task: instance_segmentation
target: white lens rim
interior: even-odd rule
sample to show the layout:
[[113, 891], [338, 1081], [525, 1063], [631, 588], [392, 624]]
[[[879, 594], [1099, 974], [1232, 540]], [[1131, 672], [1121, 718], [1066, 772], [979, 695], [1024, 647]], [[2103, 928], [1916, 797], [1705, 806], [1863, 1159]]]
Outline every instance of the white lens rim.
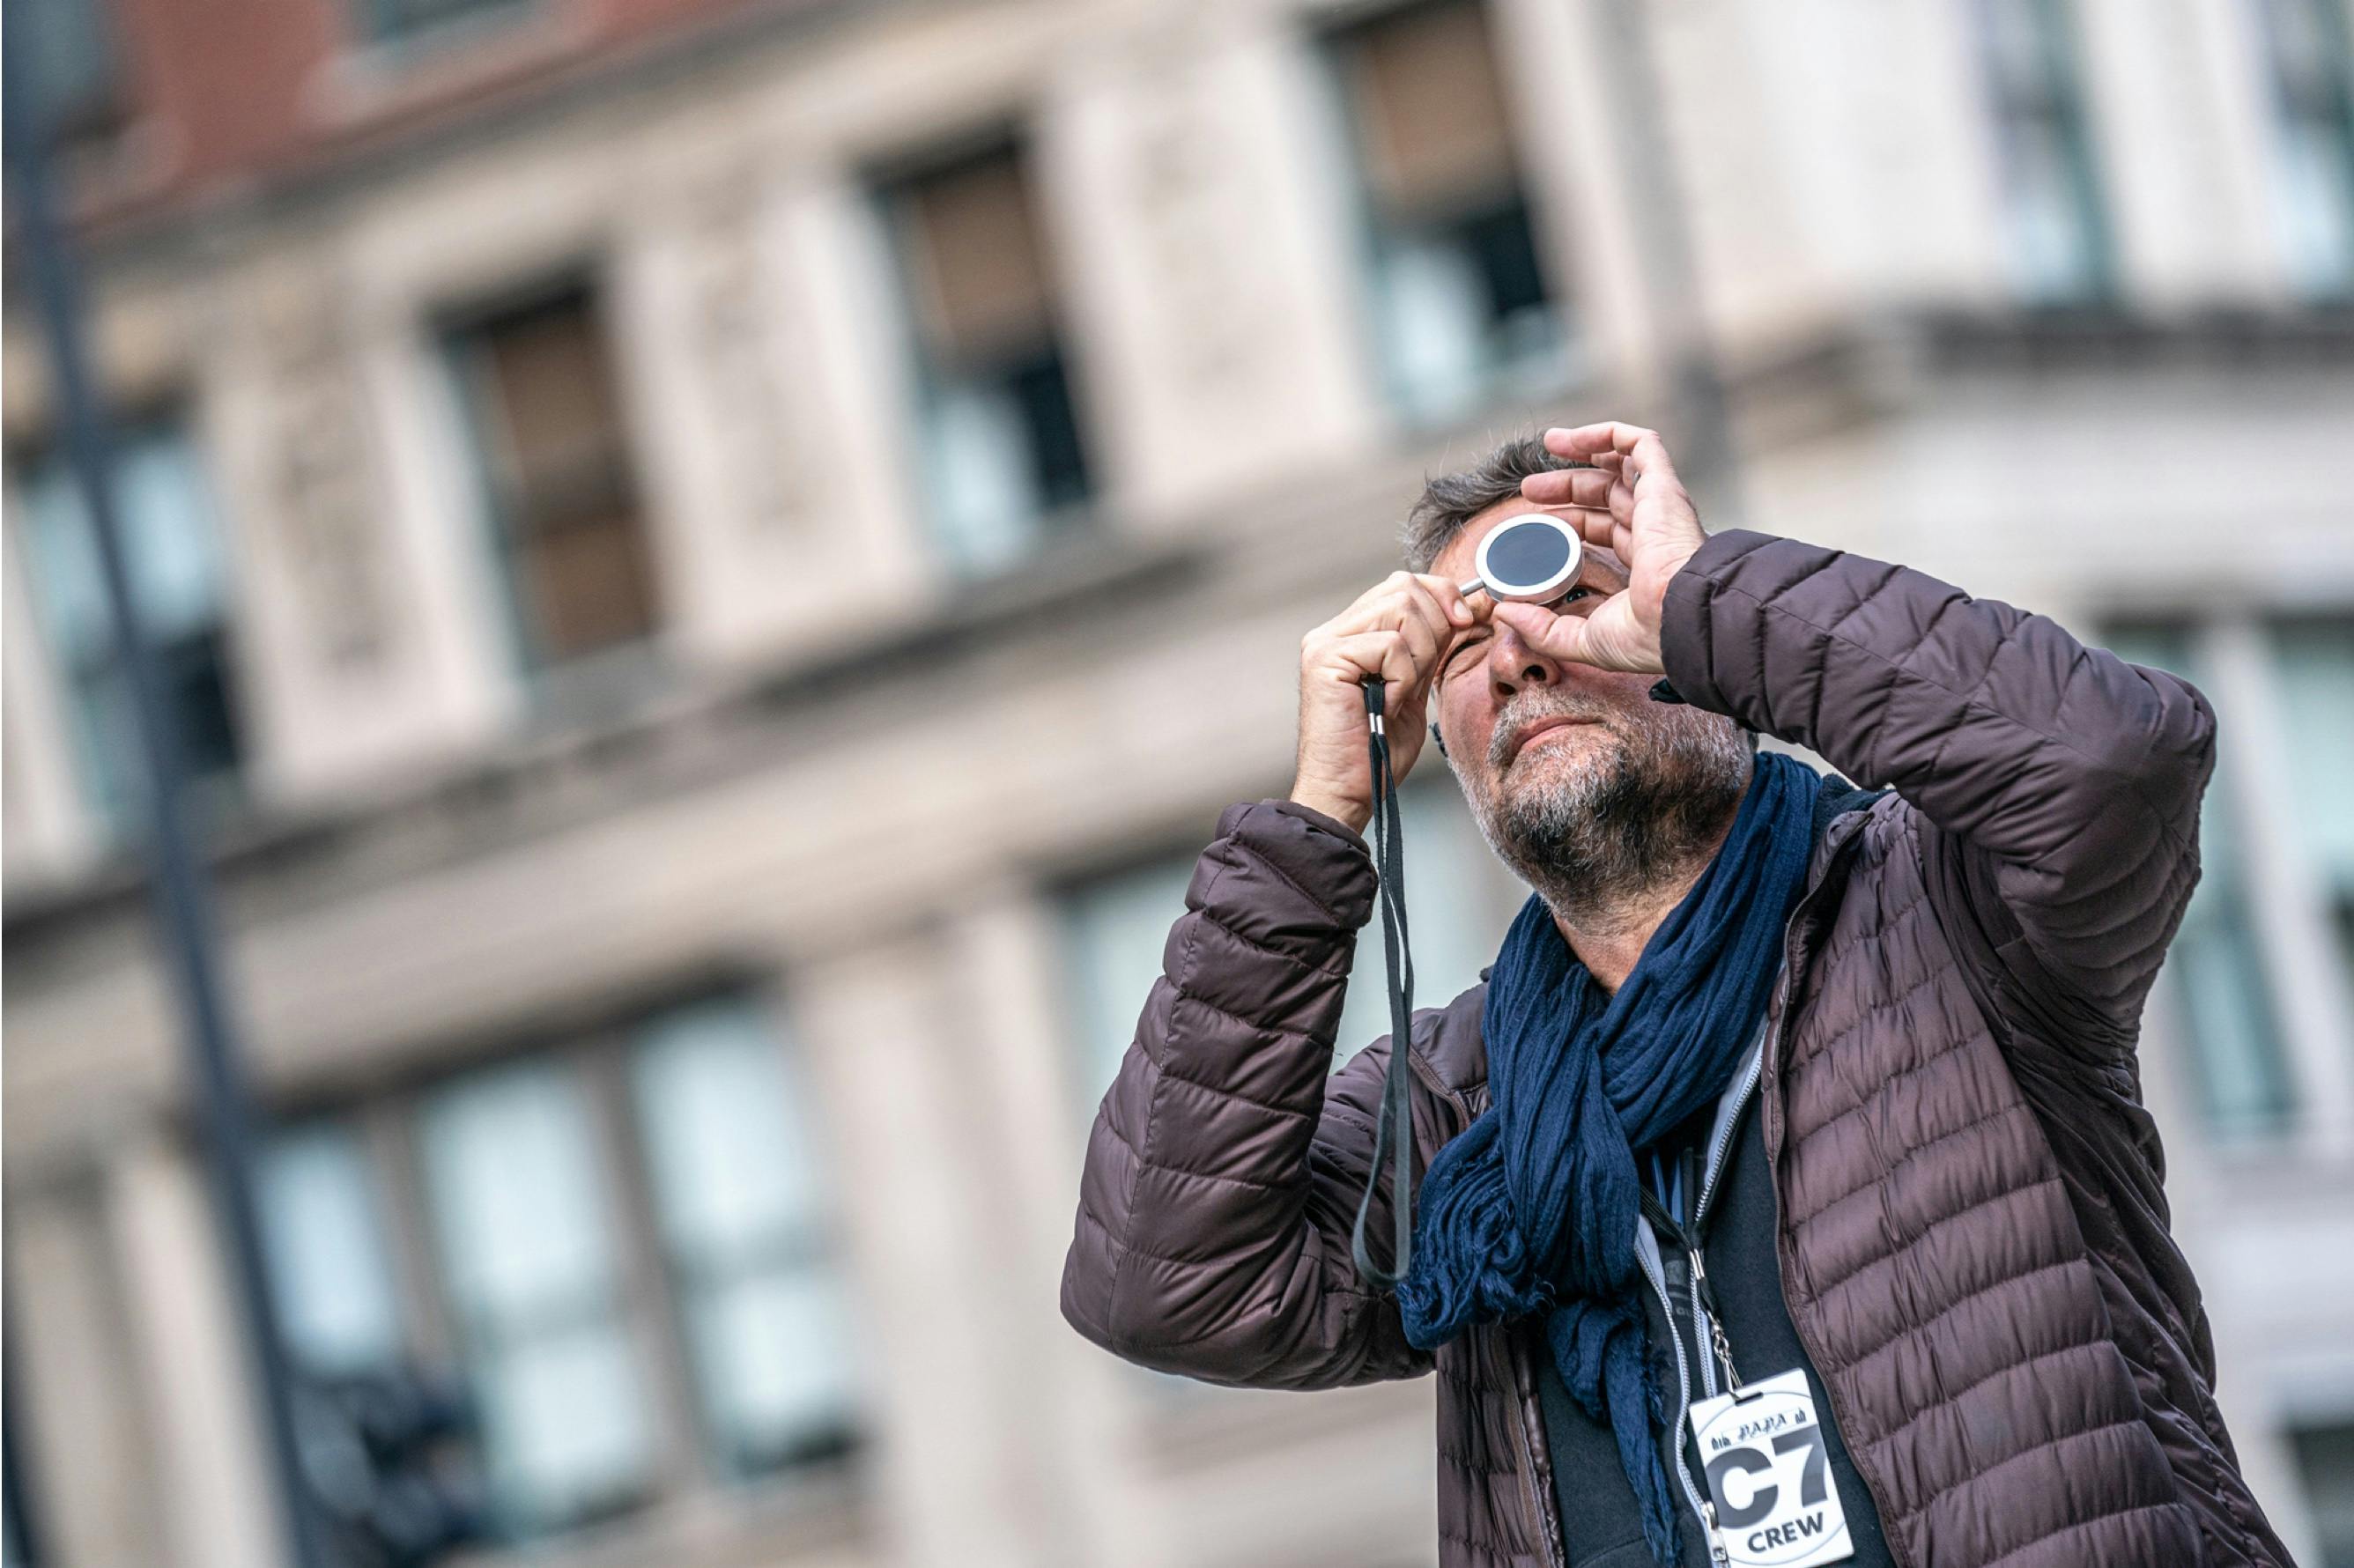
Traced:
[[[1474, 556], [1478, 582], [1494, 600], [1544, 603], [1563, 594], [1576, 578], [1582, 567], [1584, 543], [1577, 530], [1550, 514], [1535, 512], [1512, 515], [1500, 522], [1484, 535]], [[1541, 581], [1528, 583], [1500, 583], [1490, 569], [1490, 548], [1504, 534], [1520, 526], [1533, 524], [1551, 528], [1566, 541], [1567, 550], [1564, 566]]]

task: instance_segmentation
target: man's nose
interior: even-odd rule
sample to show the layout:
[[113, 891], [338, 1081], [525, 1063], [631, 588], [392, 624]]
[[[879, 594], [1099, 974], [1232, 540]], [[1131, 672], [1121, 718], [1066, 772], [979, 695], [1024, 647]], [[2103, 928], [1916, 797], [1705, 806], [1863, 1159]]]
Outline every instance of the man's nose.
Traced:
[[1525, 685], [1560, 684], [1564, 675], [1562, 662], [1532, 647], [1509, 626], [1497, 625], [1490, 645], [1488, 664], [1492, 687], [1499, 697], [1508, 697]]

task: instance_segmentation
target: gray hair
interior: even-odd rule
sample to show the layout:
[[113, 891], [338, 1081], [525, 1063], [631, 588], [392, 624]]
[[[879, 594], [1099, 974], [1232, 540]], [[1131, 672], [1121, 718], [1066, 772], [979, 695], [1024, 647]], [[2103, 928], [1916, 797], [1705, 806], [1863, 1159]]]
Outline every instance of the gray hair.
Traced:
[[1559, 457], [1546, 450], [1539, 436], [1524, 433], [1508, 439], [1468, 469], [1428, 478], [1400, 532], [1408, 570], [1426, 574], [1437, 557], [1473, 518], [1497, 504], [1519, 495], [1522, 480], [1534, 473], [1593, 466], [1583, 461]]

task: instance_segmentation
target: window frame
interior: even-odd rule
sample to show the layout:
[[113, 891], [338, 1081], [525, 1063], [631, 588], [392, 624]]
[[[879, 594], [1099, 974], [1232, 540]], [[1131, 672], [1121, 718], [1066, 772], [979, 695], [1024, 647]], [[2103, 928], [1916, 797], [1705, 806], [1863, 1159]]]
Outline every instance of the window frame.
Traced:
[[[2037, 313], [2104, 312], [2118, 306], [2124, 287], [2117, 221], [2104, 171], [2095, 84], [2076, 0], [1970, 0], [1975, 63], [1995, 183], [1996, 227], [2001, 238], [2009, 291], [2017, 306]], [[2024, 277], [2013, 249], [2020, 151], [2018, 127], [2030, 120], [2051, 130], [2065, 149], [2067, 182], [2086, 258], [2084, 273], [2056, 291], [2045, 280]], [[2041, 72], [2034, 82], [2016, 82], [2003, 69], [1996, 10], [2009, 4], [2035, 10]]]
[[[550, 272], [532, 283], [438, 313], [430, 330], [451, 395], [461, 463], [471, 478], [479, 543], [498, 587], [509, 665], [539, 694], [586, 680], [600, 670], [642, 668], [656, 656], [668, 629], [670, 606], [645, 471], [643, 443], [630, 417], [620, 340], [610, 309], [610, 284], [604, 268], [584, 264]], [[620, 499], [631, 519], [635, 567], [645, 604], [645, 626], [635, 635], [567, 653], [555, 649], [533, 606], [525, 569], [532, 550], [592, 528], [597, 509], [578, 506], [577, 514], [555, 523], [519, 512], [515, 485], [499, 471], [510, 415], [490, 348], [493, 334], [557, 312], [575, 300], [599, 345], [611, 393], [613, 441], [598, 469], [617, 479], [600, 490], [583, 484], [582, 492]], [[539, 498], [534, 513], [546, 510], [546, 498]]]
[[[1087, 534], [1104, 496], [1106, 441], [1091, 411], [1078, 335], [1074, 334], [1045, 185], [1038, 179], [1034, 136], [1016, 118], [997, 119], [867, 165], [858, 182], [891, 279], [892, 327], [914, 411], [907, 467], [917, 477], [915, 500], [935, 555], [954, 577], [970, 582], [1020, 570], [1042, 555]], [[910, 238], [910, 195], [926, 183], [1001, 156], [1010, 158], [1016, 168], [1043, 281], [1044, 331], [1025, 359], [1005, 347], [976, 366], [942, 364], [926, 341], [920, 303], [926, 286]], [[1034, 367], [1049, 360], [1059, 381], [1080, 475], [1078, 494], [1059, 502], [1044, 495], [1044, 475], [1029, 474], [1042, 494], [1038, 509], [1011, 523], [1023, 536], [1010, 555], [995, 560], [981, 554], [947, 514], [930, 474], [934, 425], [951, 395], [975, 385], [1003, 388], [1023, 366]], [[1025, 461], [1040, 437], [1036, 427], [1024, 418]]]
[[[54, 470], [83, 512], [91, 566], [103, 573], [87, 503], [60, 430], [11, 442], [5, 452], [8, 524], [44, 665], [52, 687], [76, 805], [111, 843], [135, 842], [144, 834], [139, 804], [147, 788], [147, 766], [134, 728], [138, 721], [122, 641], [101, 577], [96, 584], [105, 633], [90, 650], [69, 649], [43, 586], [42, 546], [34, 516], [33, 484]], [[174, 443], [187, 458], [218, 578], [208, 630], [229, 739], [229, 760], [219, 769], [195, 768], [183, 708], [174, 697], [174, 640], [157, 637], [150, 618], [142, 614], [142, 640], [162, 689], [157, 693], [179, 733], [184, 793], [202, 817], [226, 817], [246, 803], [255, 758], [253, 722], [243, 655], [242, 569], [235, 535], [216, 479], [200, 406], [192, 395], [179, 394], [145, 401], [109, 415], [107, 452], [118, 530], [127, 537], [135, 528], [126, 513], [122, 482], [124, 457], [152, 441]], [[117, 683], [131, 741], [120, 757], [110, 757], [100, 688]]]
[[[735, 1001], [759, 1021], [768, 1043], [780, 1054], [797, 1048], [779, 998], [765, 985], [730, 979], [677, 991], [601, 1015], [584, 1026], [531, 1035], [422, 1071], [363, 1096], [335, 1096], [287, 1107], [270, 1130], [290, 1133], [338, 1123], [352, 1134], [366, 1165], [395, 1300], [401, 1364], [472, 1385], [470, 1346], [437, 1234], [426, 1166], [424, 1111], [438, 1091], [479, 1076], [529, 1064], [546, 1064], [570, 1075], [583, 1099], [595, 1190], [608, 1229], [615, 1317], [643, 1392], [648, 1462], [642, 1494], [623, 1508], [544, 1529], [527, 1528], [494, 1537], [504, 1547], [565, 1542], [648, 1518], [700, 1497], [737, 1491], [822, 1501], [840, 1487], [858, 1488], [872, 1458], [871, 1404], [850, 1412], [854, 1439], [842, 1452], [750, 1471], [726, 1464], [704, 1409], [692, 1333], [659, 1217], [630, 1066], [647, 1023], [673, 1011]], [[827, 1272], [854, 1298], [859, 1286], [842, 1224], [830, 1214], [827, 1236], [811, 1266]], [[802, 1113], [822, 1123], [824, 1107], [812, 1103]]]
[[[2264, 602], [2216, 610], [2197, 605], [2137, 606], [2119, 603], [2100, 617], [2105, 629], [2164, 628], [2182, 637], [2197, 685], [2219, 715], [2217, 774], [2237, 856], [2236, 875], [2272, 1016], [2275, 1022], [2290, 1102], [2283, 1124], [2273, 1132], [2239, 1138], [2219, 1136], [2202, 1098], [2193, 1096], [2205, 1144], [2223, 1164], [2262, 1176], [2285, 1159], [2336, 1160], [2354, 1152], [2354, 975], [2346, 974], [2318, 873], [2301, 842], [2288, 761], [2296, 732], [2274, 670], [2274, 628], [2291, 622], [2344, 619], [2346, 609]], [[2200, 1049], [2184, 985], [2169, 957], [2160, 979], [2179, 1052], [2194, 1054]], [[2196, 1086], [2203, 1068], [2185, 1059], [2177, 1071], [2187, 1088]]]
[[[1409, 429], [1444, 428], [1511, 397], [1552, 396], [1577, 384], [1582, 362], [1575, 276], [1541, 222], [1543, 195], [1532, 182], [1495, 24], [1496, 0], [1389, 0], [1352, 8], [1319, 26], [1309, 37], [1327, 154], [1337, 174], [1347, 218], [1358, 332], [1381, 385], [1384, 409]], [[1346, 55], [1368, 31], [1419, 11], [1438, 12], [1458, 5], [1478, 12], [1489, 48], [1507, 139], [1508, 177], [1449, 217], [1385, 212], [1358, 128], [1357, 90]], [[1492, 341], [1480, 343], [1478, 383], [1463, 408], [1426, 407], [1429, 396], [1405, 384], [1383, 302], [1391, 266], [1410, 242], [1515, 216], [1525, 229], [1553, 339], [1541, 354], [1512, 354]]]
[[[2354, 301], [2354, 190], [2348, 191], [2340, 216], [2349, 228], [2338, 239], [2346, 263], [2336, 274], [2322, 279], [2302, 271], [2289, 233], [2291, 188], [2285, 164], [2300, 125], [2324, 126], [2336, 137], [2346, 168], [2354, 172], [2354, 25], [2337, 0], [2246, 0], [2245, 26], [2253, 70], [2262, 79], [2269, 156], [2268, 180], [2272, 187], [2282, 263], [2299, 296], [2309, 303], [2325, 306]], [[2277, 17], [2281, 6], [2301, 3], [2311, 6], [2336, 40], [2335, 117], [2326, 102], [2315, 112], [2285, 67], [2287, 48]]]

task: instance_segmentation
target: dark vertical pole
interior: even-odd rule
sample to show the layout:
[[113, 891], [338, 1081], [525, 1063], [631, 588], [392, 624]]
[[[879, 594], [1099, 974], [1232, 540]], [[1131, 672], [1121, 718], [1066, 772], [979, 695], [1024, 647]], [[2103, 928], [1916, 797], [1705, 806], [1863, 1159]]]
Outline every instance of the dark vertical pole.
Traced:
[[183, 1016], [201, 1116], [211, 1184], [230, 1241], [232, 1273], [244, 1313], [251, 1367], [259, 1377], [267, 1441], [292, 1559], [301, 1568], [325, 1568], [312, 1526], [296, 1439], [289, 1366], [265, 1271], [252, 1180], [253, 1117], [238, 1064], [234, 1030], [223, 989], [207, 882], [195, 853], [185, 815], [178, 735], [164, 707], [158, 677], [147, 656], [128, 577], [111, 481], [110, 434], [90, 385], [76, 276], [48, 175], [46, 136], [33, 93], [26, 0], [5, 0], [0, 50], [0, 129], [19, 255], [29, 269], [54, 375], [58, 422], [64, 447], [86, 501], [120, 656], [133, 689], [146, 775], [154, 902]]
[[1743, 520], [1737, 452], [1728, 395], [1711, 339], [1698, 265], [1672, 145], [1653, 30], [1656, 0], [1600, 0], [1607, 35], [1606, 61], [1596, 79], [1610, 96], [1619, 163], [1633, 175], [1636, 228], [1654, 319], [1669, 360], [1670, 408], [1664, 433], [1680, 469], [1706, 503], [1712, 527], [1738, 526]]
[[[5, 1384], [0, 1384], [0, 1561], [8, 1568], [39, 1568], [46, 1560], [38, 1520], [33, 1515], [24, 1479], [28, 1436], [20, 1415], [16, 1369], [22, 1359], [11, 1332], [5, 1360]], [[0, 1305], [0, 1319], [13, 1322], [14, 1313]]]

